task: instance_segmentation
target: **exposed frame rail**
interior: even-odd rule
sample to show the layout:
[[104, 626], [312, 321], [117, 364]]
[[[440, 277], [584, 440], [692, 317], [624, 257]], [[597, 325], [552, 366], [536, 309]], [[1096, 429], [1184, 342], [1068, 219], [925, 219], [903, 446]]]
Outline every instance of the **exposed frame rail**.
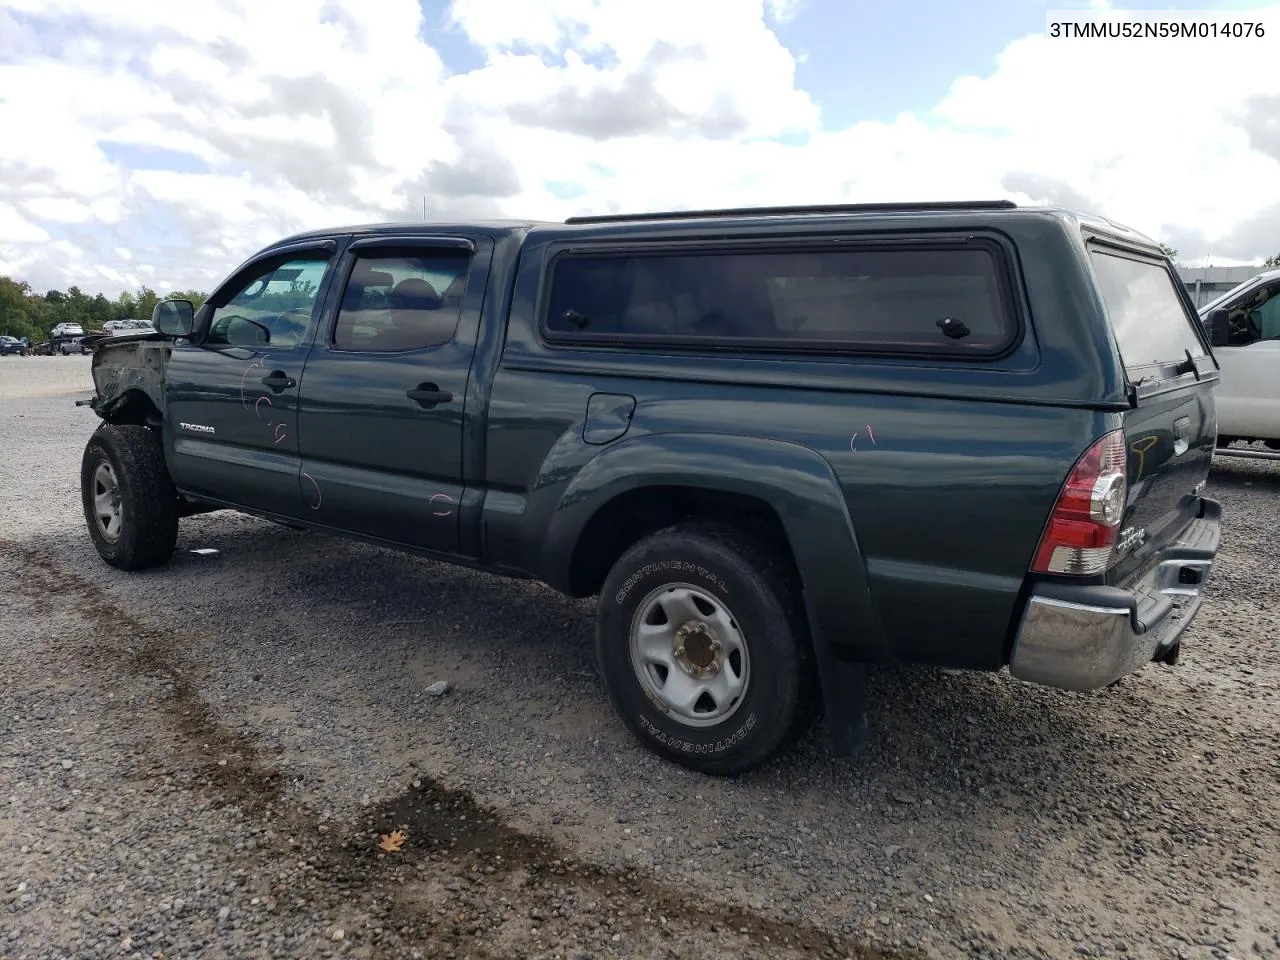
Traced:
[[1239, 448], [1217, 448], [1214, 453], [1214, 459], [1221, 457], [1236, 457], [1250, 459], [1270, 460], [1275, 461], [1280, 460], [1280, 451], [1269, 451]]

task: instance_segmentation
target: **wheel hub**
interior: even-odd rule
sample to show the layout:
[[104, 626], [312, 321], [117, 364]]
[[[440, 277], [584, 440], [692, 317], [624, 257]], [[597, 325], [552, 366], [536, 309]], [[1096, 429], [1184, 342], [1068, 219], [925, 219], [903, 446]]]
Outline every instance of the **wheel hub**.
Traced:
[[670, 582], [656, 587], [637, 605], [631, 624], [630, 657], [635, 676], [651, 702], [670, 720], [691, 728], [712, 728], [726, 722], [744, 703], [750, 680], [750, 657], [746, 639], [735, 617], [721, 599], [699, 587], [685, 582]]
[[104, 462], [99, 464], [94, 473], [93, 491], [94, 511], [95, 518], [99, 531], [106, 540], [113, 542], [119, 537], [123, 520], [122, 496], [118, 481], [110, 464]]
[[697, 620], [688, 620], [676, 630], [673, 654], [676, 661], [682, 669], [692, 677], [703, 678], [717, 675], [723, 666], [723, 645], [707, 623]]

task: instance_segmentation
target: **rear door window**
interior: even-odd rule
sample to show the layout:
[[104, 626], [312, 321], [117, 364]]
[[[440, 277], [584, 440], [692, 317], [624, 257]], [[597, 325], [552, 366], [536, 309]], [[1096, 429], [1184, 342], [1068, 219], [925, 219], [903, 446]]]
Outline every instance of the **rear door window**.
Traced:
[[401, 253], [376, 251], [360, 254], [350, 275], [335, 325], [332, 344], [335, 350], [389, 353], [437, 347], [452, 341], [459, 322], [471, 255], [463, 251], [426, 249]]
[[1137, 371], [1185, 361], [1188, 350], [1193, 358], [1206, 357], [1208, 353], [1194, 326], [1199, 321], [1188, 313], [1178, 293], [1177, 282], [1165, 265], [1094, 248], [1090, 253], [1100, 290], [1126, 371], [1132, 377]]

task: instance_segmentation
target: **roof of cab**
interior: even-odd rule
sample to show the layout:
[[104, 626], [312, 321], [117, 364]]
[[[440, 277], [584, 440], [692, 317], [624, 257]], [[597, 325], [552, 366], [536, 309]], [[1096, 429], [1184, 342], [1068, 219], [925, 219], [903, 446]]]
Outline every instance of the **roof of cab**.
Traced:
[[348, 235], [367, 236], [403, 236], [407, 237], [432, 235], [445, 231], [477, 231], [496, 236], [526, 230], [532, 226], [549, 225], [551, 221], [507, 219], [478, 219], [474, 220], [444, 220], [398, 221], [354, 224], [320, 228], [289, 235], [273, 243], [272, 247], [318, 239]]
[[951, 219], [974, 217], [997, 219], [1009, 215], [1053, 217], [1089, 233], [1108, 235], [1159, 250], [1159, 244], [1147, 235], [1102, 216], [1054, 206], [1019, 206], [1008, 200], [959, 201], [843, 204], [795, 206], [765, 206], [701, 210], [683, 210], [574, 216], [562, 221], [530, 219], [489, 219], [441, 221], [425, 220], [372, 223], [313, 230], [295, 234], [275, 242], [272, 247], [332, 236], [352, 234], [363, 236], [424, 236], [446, 231], [478, 231], [496, 237], [525, 232], [620, 233], [634, 227], [651, 230], [713, 222], [726, 227], [748, 227], [763, 220], [801, 222], [815, 220], [918, 219], [942, 216]]

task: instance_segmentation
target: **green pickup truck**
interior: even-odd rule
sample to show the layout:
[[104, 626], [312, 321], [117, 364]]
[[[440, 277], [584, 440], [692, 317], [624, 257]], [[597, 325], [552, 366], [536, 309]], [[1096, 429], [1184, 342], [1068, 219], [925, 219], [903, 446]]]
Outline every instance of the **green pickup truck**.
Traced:
[[1202, 495], [1215, 445], [1217, 364], [1192, 305], [1158, 244], [1103, 219], [1000, 201], [697, 211], [573, 218], [565, 222], [400, 223], [318, 231], [283, 239], [243, 263], [198, 310], [182, 299], [157, 306], [153, 331], [95, 343], [93, 408], [102, 421], [85, 448], [81, 476], [86, 527], [104, 561], [122, 570], [157, 566], [172, 557], [181, 516], [225, 508], [510, 576], [534, 578], [571, 597], [598, 597], [597, 654], [602, 680], [621, 719], [649, 749], [699, 772], [730, 775], [761, 765], [821, 714], [838, 753], [857, 749], [869, 734], [865, 666], [888, 661], [1010, 673], [1026, 681], [1073, 690], [1099, 689], [1153, 661], [1174, 663], [1218, 548], [1221, 506]]

